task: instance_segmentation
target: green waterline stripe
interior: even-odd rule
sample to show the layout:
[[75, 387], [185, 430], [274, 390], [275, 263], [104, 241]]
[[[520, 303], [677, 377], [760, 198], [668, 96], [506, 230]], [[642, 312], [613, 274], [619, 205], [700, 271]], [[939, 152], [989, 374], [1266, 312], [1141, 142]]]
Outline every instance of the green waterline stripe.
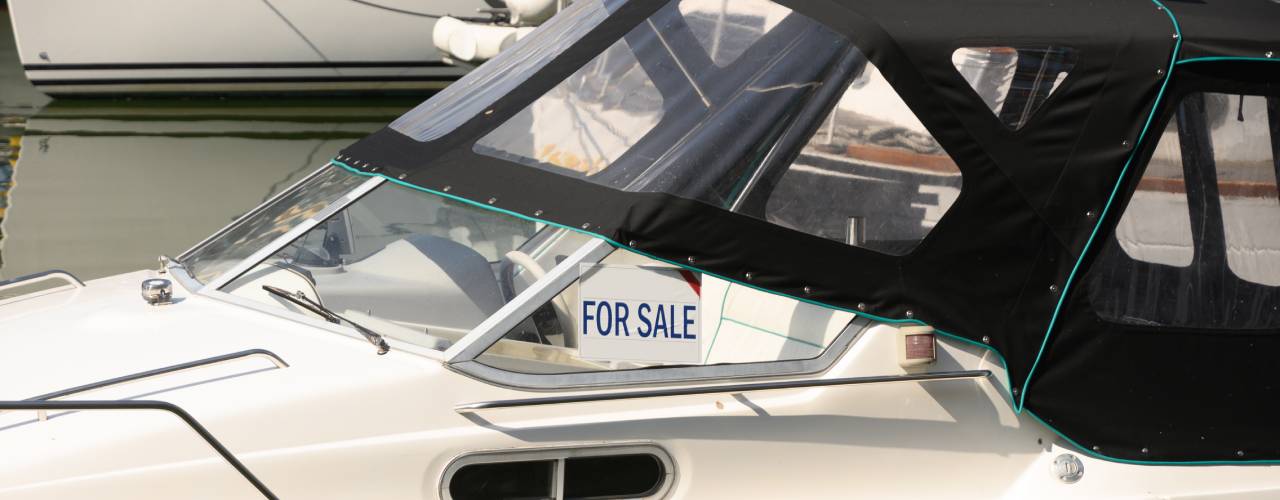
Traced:
[[1200, 62], [1229, 61], [1271, 62], [1280, 62], [1280, 59], [1275, 58], [1257, 57], [1233, 56], [1211, 56], [1205, 57], [1190, 58], [1177, 61], [1177, 65]]
[[729, 292], [733, 284], [727, 282], [725, 290], [722, 296], [718, 321], [710, 344], [708, 347], [706, 358], [703, 359], [703, 364], [706, 364], [712, 354], [714, 346], [724, 320], [724, 312]]
[[1093, 244], [1118, 194], [1128, 175], [1131, 165], [1148, 133], [1151, 124], [1158, 113], [1179, 55], [1183, 39], [1178, 21], [1172, 12], [1159, 0], [1150, 0], [1168, 16], [1175, 30], [1176, 40], [1163, 81], [1137, 140], [1134, 145], [1101, 212], [1097, 217], [1097, 221], [1069, 274], [1063, 286], [1034, 361], [1026, 375], [1015, 405], [1015, 412], [1020, 414], [1024, 408], [1030, 382], [1046, 349], [1061, 312], [1062, 307], [1071, 289], [1081, 265]]
[[[330, 163], [341, 167], [357, 175], [369, 177], [380, 177], [386, 180], [408, 188], [436, 195], [480, 208], [505, 214], [521, 219], [564, 229], [604, 240], [617, 248], [635, 253], [685, 269], [713, 276], [731, 283], [743, 286], [763, 292], [834, 310], [842, 311], [870, 318], [888, 324], [909, 324], [928, 325], [918, 320], [896, 320], [879, 317], [875, 315], [829, 305], [812, 300], [799, 298], [749, 285], [686, 265], [651, 255], [633, 248], [619, 244], [606, 237], [579, 229], [531, 217], [434, 190], [417, 186], [380, 174], [367, 173], [351, 167], [334, 158]], [[1154, 461], [1136, 461], [1111, 457], [1082, 446], [1030, 411], [1018, 411], [1033, 417], [1037, 422], [1087, 455], [1103, 460], [1138, 465], [1238, 465], [1257, 464], [1261, 465], [1280, 464], [1280, 460], [1164, 462]], [[995, 354], [1006, 372], [1006, 382], [1009, 382], [1007, 363], [1003, 355], [992, 346], [974, 341], [942, 330], [934, 329], [936, 333], [953, 340], [983, 348]], [[1005, 389], [1012, 395], [1012, 388], [1006, 383]]]
[[[439, 191], [411, 184], [384, 174], [370, 173], [356, 169], [335, 158], [329, 161], [357, 175], [369, 177], [379, 177], [401, 186], [435, 195], [479, 208], [505, 214], [519, 219], [551, 226], [604, 240], [616, 248], [640, 255], [684, 269], [715, 277], [735, 285], [743, 286], [754, 290], [829, 309], [846, 312], [888, 324], [911, 324], [923, 326], [930, 326], [920, 320], [912, 319], [896, 319], [881, 317], [873, 314], [827, 304], [810, 299], [796, 297], [766, 289], [681, 263], [660, 257], [617, 242], [605, 236], [587, 231], [578, 228], [540, 219]], [[995, 354], [1006, 371], [1006, 390], [1012, 395], [1012, 390], [1007, 372], [1007, 362], [1003, 354], [992, 346], [935, 328], [935, 333], [954, 340], [983, 348]]]
[[801, 339], [792, 337], [787, 335], [731, 318], [722, 318], [723, 321], [742, 326], [747, 328], [753, 330], [779, 337], [789, 341], [793, 341], [820, 349], [823, 349], [825, 346], [816, 343]]

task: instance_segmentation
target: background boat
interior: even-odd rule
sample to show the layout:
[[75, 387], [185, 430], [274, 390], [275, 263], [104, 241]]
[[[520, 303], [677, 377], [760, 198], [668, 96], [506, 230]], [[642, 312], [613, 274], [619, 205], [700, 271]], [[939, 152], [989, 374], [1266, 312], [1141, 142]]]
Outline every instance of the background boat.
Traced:
[[0, 170], [0, 280], [61, 266], [87, 279], [153, 265], [158, 253], [178, 253], [317, 168], [348, 143], [375, 130], [417, 102], [403, 99], [351, 99], [338, 101], [246, 99], [242, 100], [56, 101], [25, 121], [19, 135], [4, 138], [11, 143]]
[[226, 0], [13, 0], [8, 4], [24, 71], [39, 90], [52, 96], [89, 95], [280, 93], [415, 93], [438, 89], [464, 74], [468, 68], [446, 62], [446, 55], [433, 44], [432, 32], [440, 16], [476, 16], [481, 10], [504, 6], [500, 0]]

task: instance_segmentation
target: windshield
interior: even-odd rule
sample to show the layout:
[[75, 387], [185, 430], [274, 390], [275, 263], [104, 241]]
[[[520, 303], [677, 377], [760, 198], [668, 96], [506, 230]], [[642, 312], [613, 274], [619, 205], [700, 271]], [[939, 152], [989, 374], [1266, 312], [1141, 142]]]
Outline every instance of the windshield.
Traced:
[[[383, 336], [441, 350], [461, 338], [586, 242], [588, 237], [386, 182], [292, 241], [221, 288], [225, 292], [304, 314], [314, 314], [270, 290], [300, 295]], [[301, 207], [263, 211], [260, 215], [275, 221], [274, 212], [308, 212], [316, 202], [292, 192], [281, 200], [299, 200]], [[347, 185], [368, 179], [331, 166], [322, 176], [335, 184]], [[313, 185], [302, 185], [299, 191], [317, 192]], [[227, 252], [224, 260], [244, 252]], [[247, 225], [260, 227], [265, 224], [251, 221]]]
[[188, 252], [179, 259], [191, 276], [202, 283], [207, 283], [215, 279], [306, 220], [314, 216], [339, 198], [368, 179], [348, 173], [339, 167], [327, 166], [279, 197], [264, 205], [203, 244]]

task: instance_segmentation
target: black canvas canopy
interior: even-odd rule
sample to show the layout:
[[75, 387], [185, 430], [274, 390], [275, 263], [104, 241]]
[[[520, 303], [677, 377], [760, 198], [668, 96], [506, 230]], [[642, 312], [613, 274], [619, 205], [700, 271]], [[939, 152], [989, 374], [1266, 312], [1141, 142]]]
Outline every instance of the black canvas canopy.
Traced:
[[[1262, 317], [1237, 330], [1226, 324], [1172, 329], [1102, 321], [1086, 284], [1098, 282], [1116, 224], [1155, 146], [1152, 139], [1175, 112], [1176, 97], [1202, 89], [1279, 96], [1280, 64], [1267, 64], [1273, 46], [1280, 53], [1280, 4], [1267, 0], [1171, 2], [1168, 7], [1150, 0], [1103, 2], [889, 0], [778, 2], [846, 37], [857, 50], [824, 60], [816, 40], [795, 36], [821, 72], [873, 63], [958, 167], [964, 184], [953, 205], [918, 245], [900, 254], [853, 246], [773, 224], [751, 214], [752, 204], [730, 205], [689, 193], [689, 183], [639, 191], [529, 167], [482, 151], [476, 143], [667, 5], [667, 0], [607, 2], [610, 14], [579, 39], [548, 42], [556, 51], [542, 67], [511, 60], [505, 74], [474, 74], [456, 85], [470, 93], [499, 92], [471, 115], [458, 119], [445, 111], [479, 104], [481, 98], [460, 91], [433, 99], [405, 117], [426, 129], [453, 119], [457, 125], [415, 134], [393, 125], [345, 149], [336, 160], [345, 165], [546, 222], [593, 233], [626, 248], [753, 287], [890, 321], [927, 323], [948, 334], [998, 351], [1007, 362], [1013, 399], [1088, 452], [1114, 459], [1156, 462], [1280, 460], [1280, 399], [1266, 367], [1280, 348], [1280, 306], [1275, 287], [1259, 291]], [[953, 65], [953, 53], [962, 46], [1069, 46], [1077, 55], [1074, 66], [1030, 120], [1013, 129], [1000, 120]], [[672, 161], [667, 156], [683, 154], [700, 169], [734, 169], [741, 157], [760, 165], [787, 164], [801, 153], [794, 137], [810, 135], [833, 102], [818, 84], [787, 106], [760, 106], [752, 117], [721, 117], [746, 137], [770, 137], [770, 142], [704, 152], [685, 147], [655, 158], [633, 153], [617, 162]], [[758, 189], [774, 188], [766, 173]]]

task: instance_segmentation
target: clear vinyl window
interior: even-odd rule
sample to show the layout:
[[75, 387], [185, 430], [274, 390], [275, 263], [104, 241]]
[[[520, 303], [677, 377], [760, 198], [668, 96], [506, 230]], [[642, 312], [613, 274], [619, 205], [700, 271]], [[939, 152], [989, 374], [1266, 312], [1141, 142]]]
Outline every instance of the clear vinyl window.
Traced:
[[952, 60], [954, 66], [1002, 123], [1014, 130], [1021, 129], [1067, 77], [1077, 59], [1075, 50], [1068, 47], [1054, 46], [1023, 47], [993, 46], [989, 47], [966, 47], [958, 49], [953, 53]]
[[[960, 170], [875, 66], [846, 38], [817, 21], [766, 0], [675, 0], [664, 6], [562, 82], [479, 140], [473, 151], [626, 191], [662, 192], [742, 213], [788, 228], [888, 254], [903, 255], [914, 249], [957, 199], [961, 186]], [[810, 139], [805, 131], [817, 128]]]
[[500, 96], [505, 95], [544, 67], [556, 56], [602, 22], [622, 2], [618, 0], [576, 0], [561, 12], [551, 18], [534, 32], [503, 51], [491, 61], [480, 66], [392, 123], [390, 128], [421, 142], [434, 140], [451, 132], [463, 123], [485, 111]]
[[962, 184], [961, 171], [874, 65], [867, 61], [849, 84], [796, 159], [781, 177], [766, 203], [765, 216], [770, 222], [826, 238], [892, 255], [906, 255], [925, 237], [958, 198]]
[[1217, 191], [1222, 213], [1228, 267], [1234, 275], [1249, 282], [1280, 288], [1280, 191], [1277, 187], [1277, 179], [1280, 169], [1277, 159], [1280, 129], [1276, 121], [1280, 112], [1280, 98], [1242, 95], [1210, 94], [1206, 97], [1212, 102], [1211, 113], [1224, 115], [1213, 123], [1210, 133], [1217, 173]]
[[826, 77], [844, 78], [831, 72], [844, 59], [862, 57], [847, 39], [814, 20], [766, 0], [736, 0], [732, 2], [709, 2], [705, 0], [672, 0], [564, 80], [475, 143], [474, 152], [626, 191], [667, 193], [728, 209], [740, 198], [782, 132], [795, 118], [794, 110], [808, 104]]
[[1206, 92], [1189, 94], [1180, 101], [1116, 228], [1089, 275], [1090, 298], [1102, 319], [1126, 324], [1211, 329], [1272, 329], [1280, 327], [1280, 315], [1275, 313], [1280, 300], [1280, 168], [1280, 97]]
[[1180, 267], [1192, 265], [1195, 250], [1192, 234], [1191, 216], [1187, 193], [1187, 184], [1184, 177], [1182, 150], [1177, 121], [1172, 119], [1159, 138], [1155, 150], [1117, 227], [1115, 237], [1120, 247], [1128, 257], [1137, 261]]
[[613, 44], [599, 56], [476, 143], [476, 150], [498, 152], [502, 157], [533, 166], [543, 165], [592, 177], [607, 168], [655, 127], [664, 115], [663, 97], [638, 61], [626, 39]]
[[774, 3], [761, 1], [685, 0], [678, 3], [679, 11], [689, 26], [693, 35], [713, 63], [720, 67], [727, 67], [783, 19], [791, 13], [790, 9]]

